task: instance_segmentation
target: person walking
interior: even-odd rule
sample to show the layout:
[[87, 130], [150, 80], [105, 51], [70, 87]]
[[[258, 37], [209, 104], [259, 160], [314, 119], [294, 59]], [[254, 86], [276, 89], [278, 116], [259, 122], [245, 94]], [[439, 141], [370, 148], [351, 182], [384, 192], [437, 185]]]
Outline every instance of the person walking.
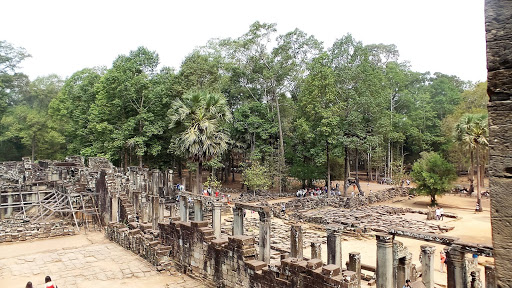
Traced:
[[439, 210], [440, 210], [439, 214], [440, 212], [440, 218], [443, 222], [444, 218], [444, 210], [441, 206]]
[[53, 283], [53, 282], [50, 276], [46, 276], [45, 279], [45, 286], [43, 287], [48, 288], [57, 288], [57, 285]]
[[440, 271], [441, 273], [445, 273], [444, 268], [445, 268], [446, 256], [444, 250], [441, 250], [440, 253]]

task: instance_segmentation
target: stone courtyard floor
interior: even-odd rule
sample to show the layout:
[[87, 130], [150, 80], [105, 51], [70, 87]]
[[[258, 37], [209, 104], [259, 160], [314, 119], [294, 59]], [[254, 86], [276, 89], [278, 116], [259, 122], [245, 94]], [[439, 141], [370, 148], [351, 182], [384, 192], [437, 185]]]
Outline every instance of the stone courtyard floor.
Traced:
[[42, 287], [46, 275], [51, 276], [55, 283], [61, 288], [72, 287], [194, 287], [208, 287], [187, 276], [174, 271], [168, 272], [159, 272], [151, 265], [141, 258], [104, 238], [103, 233], [97, 232], [90, 232], [73, 236], [25, 242], [9, 243], [0, 245], [0, 283], [10, 287], [23, 287], [28, 281], [32, 281], [35, 287]]

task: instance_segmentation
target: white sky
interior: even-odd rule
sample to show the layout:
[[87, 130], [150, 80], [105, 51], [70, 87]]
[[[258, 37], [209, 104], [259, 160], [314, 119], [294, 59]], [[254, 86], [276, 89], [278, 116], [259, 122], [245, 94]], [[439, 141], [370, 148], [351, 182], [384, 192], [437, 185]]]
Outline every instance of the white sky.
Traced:
[[118, 55], [126, 54], [142, 45], [159, 53], [162, 64], [179, 69], [180, 63], [195, 47], [203, 45], [212, 38], [238, 37], [247, 31], [254, 21], [277, 23], [278, 35], [298, 28], [324, 42], [324, 47], [330, 47], [335, 40], [348, 33], [365, 44], [381, 43], [397, 45], [402, 59], [410, 62], [413, 70], [421, 72], [428, 71], [456, 75], [464, 80], [486, 81], [484, 9], [484, 0], [346, 0], [328, 1], [324, 0], [308, 1], [268, 0], [249, 1], [233, 0], [202, 1], [198, 0], [180, 1], [163, 1], [151, 0], [139, 1], [87, 0], [47, 1], [7, 0], [1, 4], [0, 23], [0, 39], [25, 48], [33, 57], [22, 63], [23, 71], [32, 78], [53, 73], [66, 77], [83, 68], [97, 66], [110, 66]]

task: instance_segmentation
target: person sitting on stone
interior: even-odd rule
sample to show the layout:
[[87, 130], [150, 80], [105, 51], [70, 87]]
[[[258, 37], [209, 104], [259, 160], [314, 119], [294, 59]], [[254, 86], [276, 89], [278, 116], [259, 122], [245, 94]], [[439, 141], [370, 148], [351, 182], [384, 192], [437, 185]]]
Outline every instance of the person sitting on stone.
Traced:
[[53, 283], [53, 282], [50, 276], [46, 276], [45, 279], [45, 286], [43, 287], [48, 288], [57, 288], [57, 285]]

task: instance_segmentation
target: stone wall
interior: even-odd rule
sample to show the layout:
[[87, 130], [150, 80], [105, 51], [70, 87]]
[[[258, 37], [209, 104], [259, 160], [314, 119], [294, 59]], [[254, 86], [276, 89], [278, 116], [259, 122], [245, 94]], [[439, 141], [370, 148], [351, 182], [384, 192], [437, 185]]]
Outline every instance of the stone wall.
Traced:
[[[173, 265], [177, 270], [209, 283], [216, 287], [323, 287], [332, 287], [353, 288], [357, 287], [357, 280], [353, 271], [341, 271], [340, 266], [330, 265], [324, 265], [320, 259], [314, 259], [307, 261], [294, 258], [287, 258], [270, 264], [257, 260], [254, 237], [239, 235], [221, 239], [216, 239], [211, 228], [207, 227], [209, 222], [203, 221], [181, 222], [175, 218], [169, 223], [159, 223], [159, 233], [149, 229], [116, 223], [110, 223], [106, 230], [107, 237], [127, 249], [139, 255], [161, 270]], [[154, 235], [159, 235], [158, 241]]]
[[13, 223], [13, 221], [0, 221], [0, 243], [7, 242], [14, 242], [30, 240], [37, 239], [41, 239], [53, 237], [73, 235], [75, 234], [75, 229], [71, 226], [67, 225], [62, 221], [47, 223], [41, 223], [29, 224], [20, 222], [18, 223]]
[[489, 116], [489, 144], [490, 164], [489, 168], [491, 196], [491, 218], [496, 271], [497, 287], [512, 287], [512, 254], [510, 250], [512, 246], [512, 197], [512, 123], [512, 55], [511, 51], [512, 47], [512, 0], [485, 0], [485, 18], [487, 49], [488, 87], [489, 102], [488, 106]]

